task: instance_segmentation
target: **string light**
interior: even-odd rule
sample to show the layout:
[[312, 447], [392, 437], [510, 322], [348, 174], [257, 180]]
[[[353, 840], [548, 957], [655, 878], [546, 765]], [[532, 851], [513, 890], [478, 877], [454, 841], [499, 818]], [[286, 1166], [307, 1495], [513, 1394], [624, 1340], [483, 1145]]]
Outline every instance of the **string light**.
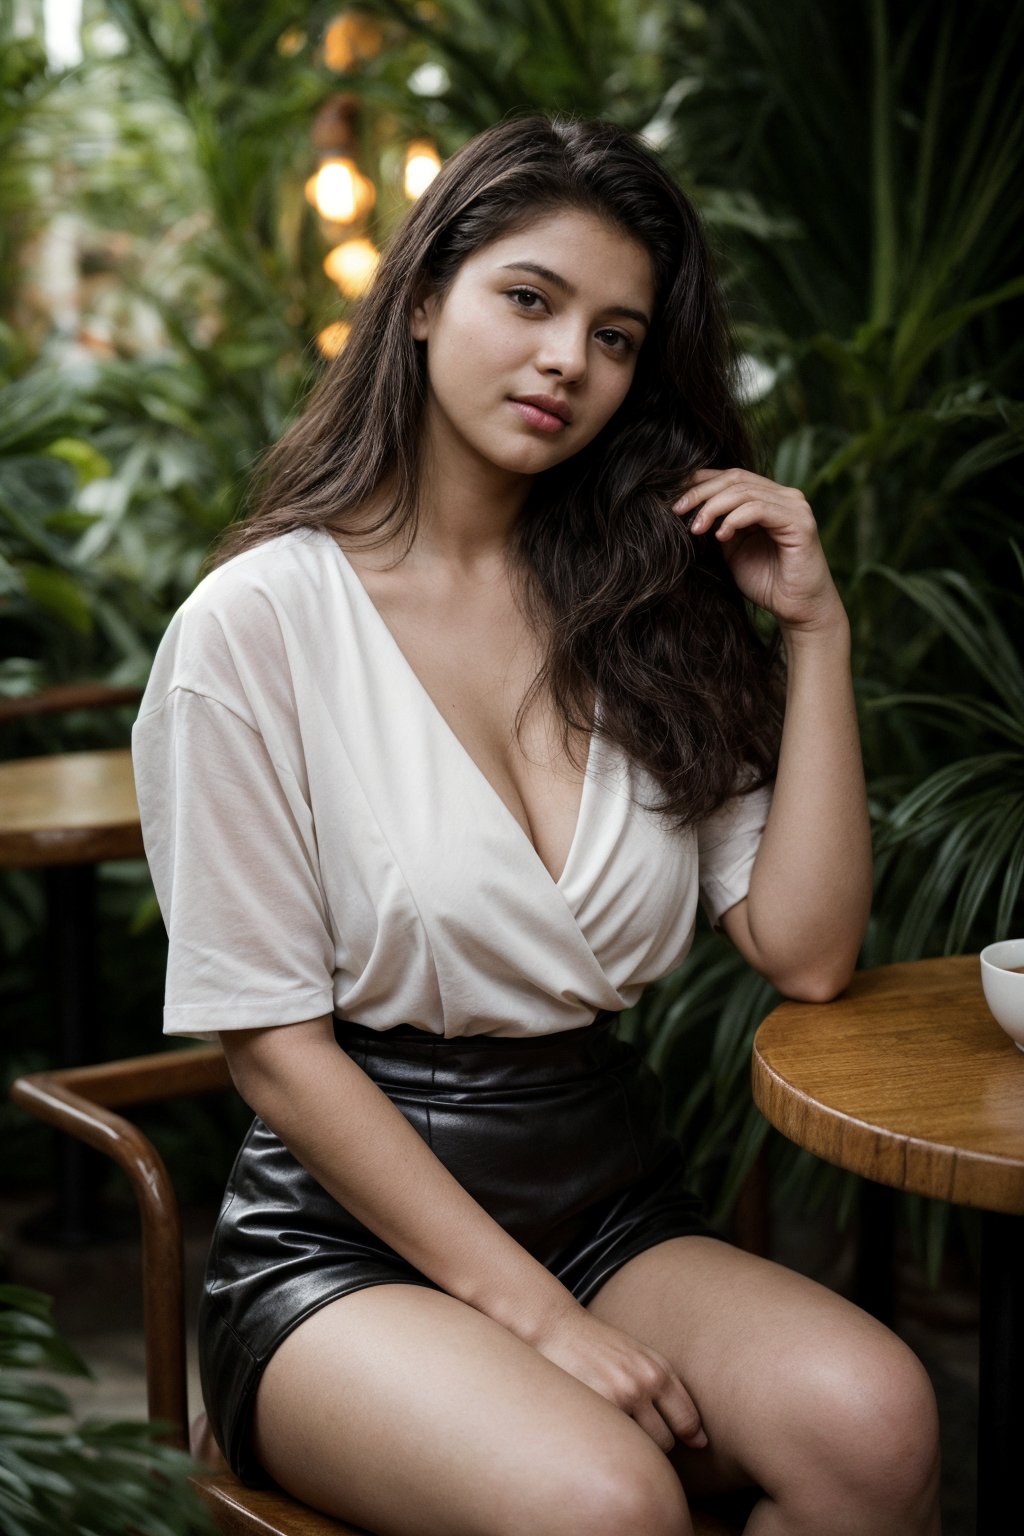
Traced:
[[404, 171], [404, 185], [406, 197], [417, 199], [427, 188], [440, 170], [441, 160], [434, 146], [428, 141], [419, 141], [411, 142], [406, 151]]
[[327, 276], [335, 283], [346, 297], [359, 298], [369, 286], [380, 260], [380, 253], [370, 239], [360, 237], [351, 239], [335, 247], [327, 254], [323, 264]]
[[347, 158], [333, 158], [324, 162], [316, 173], [307, 180], [305, 187], [306, 196], [324, 219], [337, 223], [352, 223], [364, 215], [375, 203], [376, 190], [372, 182], [360, 174], [353, 161]]

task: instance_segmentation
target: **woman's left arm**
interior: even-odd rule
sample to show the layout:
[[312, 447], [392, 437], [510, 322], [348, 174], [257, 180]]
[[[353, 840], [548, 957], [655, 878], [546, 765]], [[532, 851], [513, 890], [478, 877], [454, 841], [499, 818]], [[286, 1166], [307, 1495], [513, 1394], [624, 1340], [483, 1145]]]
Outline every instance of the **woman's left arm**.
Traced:
[[733, 579], [746, 597], [776, 615], [787, 657], [786, 702], [778, 770], [770, 812], [752, 870], [748, 896], [723, 914], [720, 926], [749, 963], [788, 997], [810, 1001], [827, 1001], [844, 988], [852, 976], [869, 915], [871, 896], [870, 828], [850, 666], [850, 626], [825, 558], [811, 509], [801, 492], [742, 469], [697, 471], [674, 510], [685, 515], [697, 507], [690, 532], [719, 539]]

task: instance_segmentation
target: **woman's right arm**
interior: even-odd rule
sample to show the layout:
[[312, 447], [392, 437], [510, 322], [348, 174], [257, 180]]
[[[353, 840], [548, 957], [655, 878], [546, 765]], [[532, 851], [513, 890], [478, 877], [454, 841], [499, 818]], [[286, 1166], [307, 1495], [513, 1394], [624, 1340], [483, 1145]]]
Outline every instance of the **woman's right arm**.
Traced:
[[386, 1243], [449, 1294], [480, 1310], [629, 1414], [667, 1452], [676, 1438], [698, 1447], [706, 1442], [694, 1404], [664, 1357], [592, 1316], [561, 1282], [495, 1221], [454, 1177], [387, 1095], [336, 1043], [331, 1015], [295, 1024], [219, 1033], [234, 1084], [249, 1105], [329, 1194]]

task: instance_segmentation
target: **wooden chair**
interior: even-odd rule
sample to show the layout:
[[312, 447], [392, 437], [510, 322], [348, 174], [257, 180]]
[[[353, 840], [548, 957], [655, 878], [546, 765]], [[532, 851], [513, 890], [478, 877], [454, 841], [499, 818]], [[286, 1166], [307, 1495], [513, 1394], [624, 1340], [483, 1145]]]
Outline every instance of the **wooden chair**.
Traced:
[[[233, 1085], [220, 1047], [194, 1047], [113, 1062], [30, 1074], [17, 1079], [10, 1089], [13, 1100], [25, 1110], [112, 1158], [128, 1176], [138, 1203], [142, 1229], [144, 1325], [148, 1410], [150, 1419], [170, 1424], [169, 1441], [186, 1448], [209, 1469], [192, 1480], [225, 1536], [367, 1536], [363, 1529], [326, 1517], [280, 1491], [245, 1487], [227, 1468], [210, 1434], [205, 1414], [198, 1414], [189, 1433], [185, 1354], [183, 1241], [180, 1209], [165, 1165], [151, 1141], [116, 1110], [228, 1089]], [[734, 1536], [739, 1527], [708, 1513], [694, 1513], [695, 1536]]]

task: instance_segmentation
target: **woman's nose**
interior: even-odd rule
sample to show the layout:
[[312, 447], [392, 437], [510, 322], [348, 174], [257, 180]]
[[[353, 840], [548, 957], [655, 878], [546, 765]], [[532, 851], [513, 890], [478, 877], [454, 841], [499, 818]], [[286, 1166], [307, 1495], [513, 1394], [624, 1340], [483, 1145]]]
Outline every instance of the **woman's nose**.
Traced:
[[544, 373], [557, 376], [566, 381], [580, 382], [586, 374], [588, 338], [587, 332], [576, 326], [563, 325], [547, 327], [536, 359], [539, 370]]

